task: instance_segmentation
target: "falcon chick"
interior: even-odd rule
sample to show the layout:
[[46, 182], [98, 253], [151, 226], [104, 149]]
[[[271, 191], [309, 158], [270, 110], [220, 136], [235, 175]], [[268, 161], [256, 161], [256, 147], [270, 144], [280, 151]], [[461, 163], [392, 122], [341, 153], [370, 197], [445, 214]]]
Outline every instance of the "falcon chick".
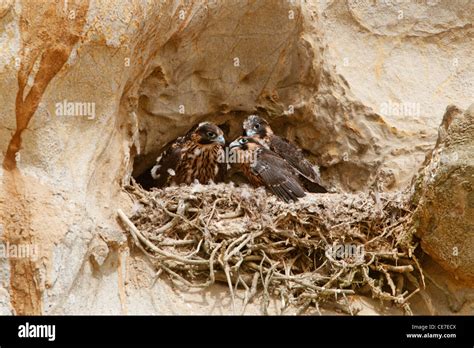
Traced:
[[151, 175], [156, 181], [156, 187], [162, 187], [174, 184], [191, 184], [196, 180], [202, 184], [206, 184], [212, 181], [222, 181], [225, 174], [227, 164], [223, 161], [224, 157], [224, 149], [225, 141], [222, 130], [214, 124], [209, 122], [203, 122], [194, 127], [184, 136], [179, 137], [166, 146], [161, 156], [157, 157], [157, 163], [151, 170]]
[[274, 194], [287, 203], [298, 200], [298, 198], [305, 196], [305, 191], [299, 180], [299, 175], [290, 164], [272, 151], [264, 147], [256, 138], [248, 137], [239, 137], [229, 145], [231, 151], [236, 154], [240, 169], [244, 174], [252, 185], [257, 187], [264, 186]]
[[325, 193], [328, 191], [321, 185], [321, 181], [319, 175], [312, 165], [304, 156], [300, 148], [286, 140], [274, 134], [270, 126], [266, 120], [256, 115], [251, 115], [243, 122], [243, 127], [246, 135], [250, 137], [254, 137], [258, 139], [263, 146], [272, 151], [285, 160], [304, 177], [304, 186], [308, 192]]

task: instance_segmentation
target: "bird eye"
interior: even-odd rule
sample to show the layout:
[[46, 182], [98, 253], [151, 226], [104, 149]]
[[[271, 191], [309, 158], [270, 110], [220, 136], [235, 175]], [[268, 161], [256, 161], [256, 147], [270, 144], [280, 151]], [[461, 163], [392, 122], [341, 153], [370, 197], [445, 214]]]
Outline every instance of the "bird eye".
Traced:
[[241, 138], [240, 141], [241, 144], [244, 144], [248, 142], [248, 139], [244, 138]]
[[207, 132], [207, 136], [210, 138], [213, 138], [217, 135], [213, 132]]
[[254, 128], [258, 130], [260, 127], [260, 123], [259, 125], [258, 123], [254, 125]]

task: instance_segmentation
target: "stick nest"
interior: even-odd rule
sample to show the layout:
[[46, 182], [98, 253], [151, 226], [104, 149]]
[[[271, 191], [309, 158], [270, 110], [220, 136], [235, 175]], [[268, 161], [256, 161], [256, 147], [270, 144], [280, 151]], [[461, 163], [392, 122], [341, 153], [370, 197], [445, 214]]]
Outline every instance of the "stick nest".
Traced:
[[302, 313], [312, 306], [320, 313], [320, 306], [329, 306], [354, 315], [359, 310], [351, 305], [350, 297], [356, 295], [368, 295], [401, 307], [407, 314], [411, 314], [408, 299], [425, 286], [422, 271], [414, 254], [417, 244], [409, 231], [412, 216], [408, 193], [310, 194], [294, 204], [285, 204], [262, 189], [236, 187], [232, 184], [192, 185], [145, 191], [135, 183], [126, 189], [136, 203], [133, 215], [129, 218], [120, 210], [119, 215], [137, 246], [150, 258], [160, 274], [167, 274], [176, 285], [188, 287], [206, 287], [218, 281], [227, 283], [235, 310], [237, 288], [245, 290], [241, 308], [243, 313], [247, 304], [257, 296], [261, 297], [262, 312], [267, 314], [271, 298], [280, 299], [279, 312], [284, 313], [290, 306]]

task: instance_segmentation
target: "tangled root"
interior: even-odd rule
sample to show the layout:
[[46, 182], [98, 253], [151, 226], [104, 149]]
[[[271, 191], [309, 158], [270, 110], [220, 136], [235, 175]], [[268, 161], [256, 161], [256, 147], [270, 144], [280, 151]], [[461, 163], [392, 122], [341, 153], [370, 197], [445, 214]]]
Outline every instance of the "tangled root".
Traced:
[[227, 283], [235, 310], [235, 292], [238, 287], [246, 289], [241, 312], [257, 295], [261, 296], [262, 312], [266, 314], [272, 296], [281, 297], [281, 314], [290, 306], [296, 306], [302, 314], [313, 304], [319, 313], [320, 306], [331, 304], [349, 314], [357, 314], [347, 299], [354, 294], [370, 294], [375, 298], [393, 303], [403, 308], [406, 314], [411, 314], [408, 299], [424, 287], [423, 274], [414, 253], [417, 246], [409, 230], [412, 215], [407, 193], [309, 194], [298, 202], [290, 204], [283, 203], [263, 190], [224, 184], [180, 186], [160, 190], [144, 191], [137, 183], [125, 188], [137, 204], [134, 214], [129, 218], [120, 210], [119, 215], [137, 246], [150, 258], [160, 274], [166, 273], [176, 285], [188, 287], [206, 287], [218, 281]]

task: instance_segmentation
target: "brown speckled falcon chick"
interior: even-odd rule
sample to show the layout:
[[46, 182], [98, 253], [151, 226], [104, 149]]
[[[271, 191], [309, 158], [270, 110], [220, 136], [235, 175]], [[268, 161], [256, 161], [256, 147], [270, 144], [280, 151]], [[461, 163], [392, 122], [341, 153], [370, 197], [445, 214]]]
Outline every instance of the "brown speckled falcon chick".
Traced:
[[157, 187], [163, 187], [175, 184], [190, 184], [196, 181], [202, 184], [207, 184], [211, 181], [218, 182], [223, 180], [226, 169], [226, 163], [221, 160], [224, 158], [224, 150], [225, 140], [222, 130], [215, 124], [208, 122], [204, 122], [199, 124], [189, 131], [185, 136], [179, 137], [167, 145], [161, 156], [157, 158], [157, 163], [151, 170], [151, 174]]
[[300, 181], [298, 172], [289, 164], [283, 159], [272, 151], [265, 148], [256, 138], [248, 137], [239, 137], [229, 145], [232, 152], [236, 153], [236, 159], [245, 159], [238, 162], [239, 167], [252, 185], [257, 187], [264, 186], [270, 191], [287, 203], [298, 200], [298, 198], [305, 196], [305, 191]]
[[257, 138], [261, 144], [278, 155], [285, 160], [300, 173], [305, 179], [303, 184], [308, 192], [324, 193], [328, 191], [321, 185], [321, 181], [318, 172], [314, 169], [312, 165], [304, 156], [301, 149], [296, 146], [285, 139], [274, 134], [270, 126], [266, 120], [256, 115], [250, 115], [243, 123], [244, 132], [248, 136]]

